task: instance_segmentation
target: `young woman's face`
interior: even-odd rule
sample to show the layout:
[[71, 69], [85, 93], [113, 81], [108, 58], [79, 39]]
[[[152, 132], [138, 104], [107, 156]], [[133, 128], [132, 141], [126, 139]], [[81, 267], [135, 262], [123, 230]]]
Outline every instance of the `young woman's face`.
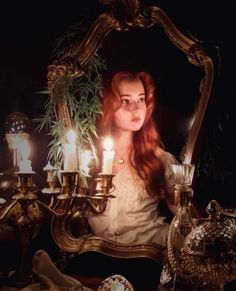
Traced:
[[117, 88], [120, 96], [121, 104], [119, 108], [114, 114], [114, 123], [117, 128], [121, 130], [128, 131], [138, 131], [143, 125], [146, 113], [145, 92], [144, 87], [142, 81], [138, 79], [131, 80], [123, 79], [119, 84]]

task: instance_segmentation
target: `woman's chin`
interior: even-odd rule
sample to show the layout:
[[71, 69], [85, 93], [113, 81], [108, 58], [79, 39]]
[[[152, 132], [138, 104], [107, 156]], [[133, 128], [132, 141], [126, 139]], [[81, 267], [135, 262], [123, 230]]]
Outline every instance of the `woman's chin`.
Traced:
[[142, 125], [137, 125], [139, 124], [132, 126], [132, 131], [139, 131], [141, 129]]

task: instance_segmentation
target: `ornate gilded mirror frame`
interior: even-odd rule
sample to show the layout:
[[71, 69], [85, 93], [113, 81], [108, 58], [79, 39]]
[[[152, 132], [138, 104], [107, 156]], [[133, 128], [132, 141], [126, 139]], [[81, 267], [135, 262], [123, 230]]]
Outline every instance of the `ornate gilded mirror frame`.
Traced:
[[[201, 67], [204, 73], [199, 90], [200, 94], [198, 104], [195, 110], [193, 122], [188, 134], [182, 157], [183, 163], [191, 163], [195, 146], [203, 120], [205, 112], [211, 92], [214, 78], [214, 64], [211, 58], [204, 49], [203, 43], [191, 39], [179, 31], [164, 11], [157, 6], [150, 6], [146, 7], [138, 0], [100, 0], [100, 3], [108, 5], [108, 11], [101, 14], [93, 23], [87, 33], [78, 46], [69, 51], [65, 52], [61, 57], [53, 62], [48, 69], [48, 80], [49, 92], [53, 91], [55, 83], [59, 76], [67, 74], [74, 78], [78, 77], [83, 73], [83, 68], [100, 47], [104, 39], [112, 30], [123, 31], [131, 30], [134, 28], [146, 29], [155, 25], [160, 25], [166, 35], [175, 46], [185, 53], [189, 62], [195, 66]], [[79, 253], [90, 250], [95, 250], [110, 255], [118, 257], [127, 257], [148, 256], [160, 262], [163, 254], [163, 249], [156, 245], [150, 244], [135, 246], [107, 242], [106, 240], [89, 235], [85, 235], [78, 238], [73, 237], [62, 218], [53, 217], [52, 232], [55, 240], [59, 247], [66, 251]], [[64, 127], [71, 127], [72, 123], [69, 112], [68, 105], [62, 98], [57, 107], [57, 113], [59, 119], [64, 121]]]

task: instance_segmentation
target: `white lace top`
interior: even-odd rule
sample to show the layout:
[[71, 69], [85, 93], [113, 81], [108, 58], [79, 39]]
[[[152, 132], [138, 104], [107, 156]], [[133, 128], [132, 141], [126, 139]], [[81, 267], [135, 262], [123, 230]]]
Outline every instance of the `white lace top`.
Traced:
[[[114, 240], [123, 243], [137, 243], [154, 242], [164, 246], [166, 243], [167, 234], [169, 225], [165, 222], [165, 218], [158, 215], [157, 206], [158, 208], [158, 202], [156, 197], [151, 197], [145, 189], [144, 182], [140, 179], [131, 166], [125, 165], [119, 173], [113, 177], [113, 183], [115, 187], [113, 194], [116, 198], [112, 198], [108, 201], [106, 211], [101, 214], [90, 213], [88, 217], [90, 226], [95, 235], [103, 237], [107, 239]], [[163, 161], [165, 168], [165, 174], [169, 188], [173, 186], [173, 181], [172, 177], [171, 164], [176, 164], [177, 162], [171, 154], [160, 149], [155, 152]]]

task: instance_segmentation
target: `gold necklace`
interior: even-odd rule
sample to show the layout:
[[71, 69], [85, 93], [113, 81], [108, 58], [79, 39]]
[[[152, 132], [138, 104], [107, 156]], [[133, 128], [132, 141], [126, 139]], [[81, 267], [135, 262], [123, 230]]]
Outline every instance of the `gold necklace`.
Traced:
[[116, 161], [119, 165], [123, 165], [125, 162], [125, 158], [121, 156], [116, 153]]
[[118, 158], [118, 163], [119, 165], [123, 165], [125, 162], [126, 161], [122, 158], [120, 158], [119, 160]]
[[116, 154], [117, 158], [116, 159], [118, 164], [121, 165], [125, 164], [126, 160], [125, 161], [125, 157], [128, 157], [128, 155], [130, 152], [131, 151], [129, 147], [123, 155], [119, 155], [116, 151]]

